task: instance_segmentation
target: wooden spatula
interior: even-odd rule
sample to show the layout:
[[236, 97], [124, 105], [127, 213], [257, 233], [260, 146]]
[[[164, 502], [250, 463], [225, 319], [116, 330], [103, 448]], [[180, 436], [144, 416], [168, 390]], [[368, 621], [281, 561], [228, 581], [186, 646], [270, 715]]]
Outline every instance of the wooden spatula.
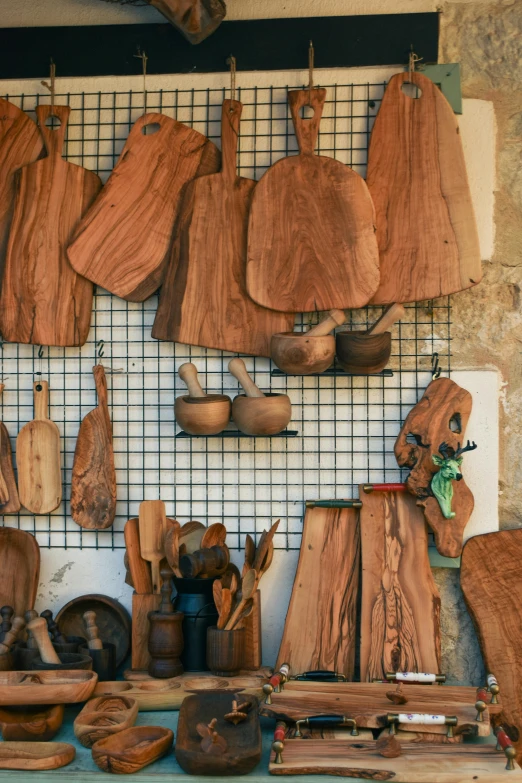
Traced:
[[[9, 435], [3, 422], [0, 422], [0, 513], [4, 515], [8, 513], [17, 513], [20, 509], [20, 504], [16, 482], [14, 474], [11, 447]], [[3, 392], [4, 384], [0, 382], [0, 396]]]
[[25, 425], [19, 433], [17, 440], [17, 457], [20, 501], [25, 508], [36, 514], [47, 514], [57, 508], [62, 498], [62, 481], [60, 459], [60, 435], [57, 425], [48, 418], [49, 395], [47, 382], [42, 380], [33, 383], [34, 407], [34, 420]]
[[149, 563], [142, 558], [141, 554], [139, 532], [139, 518], [132, 518], [127, 521], [124, 528], [124, 537], [129, 563], [129, 567], [135, 591], [139, 594], [148, 594], [152, 593], [152, 586], [150, 568]]
[[144, 501], [140, 504], [139, 515], [139, 533], [141, 554], [143, 558], [151, 563], [152, 583], [152, 592], [159, 595], [161, 586], [160, 573], [160, 563], [164, 556], [164, 542], [167, 526], [165, 504], [160, 499], [151, 501]]

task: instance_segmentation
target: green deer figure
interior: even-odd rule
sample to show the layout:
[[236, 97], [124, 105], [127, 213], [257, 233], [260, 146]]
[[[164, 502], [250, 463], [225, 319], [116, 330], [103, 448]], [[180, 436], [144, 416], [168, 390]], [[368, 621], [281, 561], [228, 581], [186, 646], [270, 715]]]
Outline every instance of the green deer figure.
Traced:
[[439, 451], [442, 457], [434, 454], [432, 458], [435, 465], [439, 466], [439, 470], [433, 477], [430, 485], [433, 493], [439, 504], [443, 515], [447, 520], [456, 516], [451, 507], [453, 495], [453, 480], [460, 481], [463, 477], [459, 469], [463, 461], [462, 454], [477, 448], [477, 443], [470, 444], [469, 439], [465, 448], [460, 448], [460, 442], [457, 446], [457, 451], [453, 450], [445, 441], [439, 447]]

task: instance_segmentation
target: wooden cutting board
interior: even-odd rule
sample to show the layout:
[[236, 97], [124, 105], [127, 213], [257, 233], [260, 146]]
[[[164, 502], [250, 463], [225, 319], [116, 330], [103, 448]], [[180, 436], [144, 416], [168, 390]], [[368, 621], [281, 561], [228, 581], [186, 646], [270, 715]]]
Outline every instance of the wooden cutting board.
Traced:
[[[4, 423], [0, 421], [0, 480], [1, 496], [0, 515], [17, 513], [21, 508], [16, 481], [14, 474], [12, 454], [10, 439], [7, 429]], [[0, 395], [2, 394], [6, 384], [0, 383]]]
[[107, 398], [107, 383], [103, 365], [94, 365], [93, 370], [98, 399], [98, 406], [87, 414], [81, 423], [76, 444], [71, 481], [71, 516], [81, 527], [100, 530], [108, 528], [113, 523], [116, 511], [116, 479], [112, 441], [112, 429]]
[[23, 427], [17, 438], [17, 459], [20, 503], [28, 510], [36, 514], [47, 514], [57, 508], [62, 499], [62, 485], [60, 443], [60, 433], [55, 423], [48, 418], [49, 399], [47, 382], [42, 380], [33, 383], [34, 407], [34, 419]]
[[330, 509], [316, 508], [306, 508], [300, 555], [276, 665], [276, 670], [285, 662], [289, 663], [292, 672], [297, 673], [314, 670], [334, 670], [353, 680], [356, 636], [356, 609], [359, 573], [360, 545], [359, 512], [354, 508]]
[[468, 540], [464, 547], [461, 563], [461, 586], [467, 606], [476, 628], [487, 671], [493, 673], [498, 680], [502, 702], [502, 713], [495, 718], [496, 725], [502, 725], [513, 741], [517, 750], [517, 762], [522, 763], [522, 660], [520, 654], [522, 647], [522, 583], [521, 574], [522, 552], [522, 529], [513, 529], [477, 536]]
[[[478, 237], [458, 125], [451, 107], [439, 88], [430, 79], [418, 73], [402, 73], [392, 77], [387, 87], [372, 132], [368, 155], [367, 183], [375, 205], [380, 262], [381, 283], [371, 303], [409, 302], [435, 298], [468, 288], [480, 282], [482, 275]], [[423, 92], [418, 98], [409, 97], [402, 90], [403, 83], [411, 81]]]
[[237, 144], [242, 107], [239, 101], [225, 100], [222, 107], [222, 169], [220, 173], [198, 178], [187, 189], [170, 263], [161, 292], [159, 305], [152, 333], [155, 338], [248, 354], [270, 357], [271, 334], [293, 330], [294, 316], [271, 311], [256, 304], [247, 294], [245, 278], [248, 216], [256, 181], [236, 176]]
[[363, 502], [361, 511], [362, 579], [361, 640], [360, 653], [361, 681], [370, 681], [374, 678], [384, 678], [387, 672], [406, 671], [440, 673], [441, 657], [440, 598], [429, 564], [427, 528], [422, 511], [417, 507], [415, 498], [404, 492], [376, 492], [366, 495], [360, 486], [360, 496]]
[[221, 156], [215, 145], [200, 133], [160, 113], [151, 113], [143, 116], [133, 125], [119, 159], [100, 195], [78, 228], [68, 251], [70, 262], [76, 271], [112, 293], [130, 301], [143, 301], [154, 293], [161, 284], [169, 251], [173, 229], [184, 186], [194, 177], [218, 171]]
[[[74, 272], [67, 259], [66, 248], [80, 219], [92, 202], [102, 184], [96, 174], [72, 163], [66, 162], [61, 156], [70, 110], [68, 106], [39, 105], [35, 108], [47, 152], [47, 157], [23, 167], [19, 173], [13, 217], [9, 235], [4, 276], [0, 301], [0, 325], [4, 339], [14, 342], [56, 346], [79, 346], [85, 343], [89, 331], [92, 302], [92, 284]], [[45, 124], [51, 116], [60, 119], [60, 126], [54, 130]]]
[[26, 611], [34, 607], [39, 580], [40, 568], [40, 552], [38, 544], [34, 536], [29, 533], [16, 528], [0, 527], [0, 573], [2, 577], [0, 581], [0, 605], [13, 607], [16, 616], [23, 616]]
[[43, 140], [36, 125], [26, 113], [13, 104], [0, 97], [0, 180], [2, 184], [0, 191], [0, 280], [2, 279], [4, 264], [16, 190], [15, 174], [18, 169], [36, 160], [41, 154], [43, 150]]
[[248, 231], [247, 291], [259, 305], [287, 312], [295, 312], [364, 307], [376, 291], [379, 283], [379, 264], [373, 204], [364, 180], [349, 167], [331, 158], [313, 154], [326, 96], [326, 89], [314, 89], [311, 94], [311, 104], [315, 114], [309, 121], [301, 118], [301, 109], [309, 104], [310, 90], [290, 91], [288, 97], [300, 153], [280, 160], [263, 175], [254, 192]]

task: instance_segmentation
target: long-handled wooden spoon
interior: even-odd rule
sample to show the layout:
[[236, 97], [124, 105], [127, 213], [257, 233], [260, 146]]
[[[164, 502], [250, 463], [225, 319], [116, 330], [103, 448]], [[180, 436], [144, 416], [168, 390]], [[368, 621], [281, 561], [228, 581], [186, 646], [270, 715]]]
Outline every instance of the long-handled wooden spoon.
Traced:
[[258, 580], [258, 576], [255, 569], [250, 569], [246, 574], [242, 582], [242, 596], [240, 601], [225, 626], [225, 630], [232, 630], [242, 613], [248, 600], [253, 596], [257, 588]]
[[165, 505], [162, 500], [142, 501], [139, 510], [139, 534], [141, 554], [143, 558], [151, 563], [152, 587], [153, 593], [159, 594], [161, 585], [160, 574], [160, 563], [164, 556], [164, 541], [167, 527]]

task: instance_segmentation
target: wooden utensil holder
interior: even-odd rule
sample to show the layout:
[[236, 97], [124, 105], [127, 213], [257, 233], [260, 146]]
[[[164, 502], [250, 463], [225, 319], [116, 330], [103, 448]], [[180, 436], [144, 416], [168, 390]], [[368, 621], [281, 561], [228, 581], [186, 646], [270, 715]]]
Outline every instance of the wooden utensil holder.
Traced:
[[207, 632], [207, 664], [212, 673], [219, 676], [236, 676], [243, 667], [245, 644], [245, 632], [244, 628], [231, 630], [221, 630], [216, 627], [210, 627]]
[[391, 353], [391, 332], [385, 332], [381, 334], [371, 334], [361, 331], [341, 331], [336, 334], [336, 353], [338, 361], [344, 370], [349, 373], [366, 375], [380, 372], [387, 366]]
[[183, 642], [182, 623], [184, 616], [182, 612], [165, 613], [161, 612], [150, 612], [148, 616], [150, 624], [150, 630], [148, 644], [148, 648], [151, 658], [148, 668], [149, 675], [163, 679], [179, 676], [183, 673], [183, 667], [179, 657], [183, 650]]
[[149, 613], [158, 610], [161, 602], [161, 594], [143, 594], [133, 593], [132, 600], [132, 631], [131, 654], [131, 665], [133, 670], [137, 670], [148, 669], [151, 658], [148, 648], [148, 641], [150, 630]]

